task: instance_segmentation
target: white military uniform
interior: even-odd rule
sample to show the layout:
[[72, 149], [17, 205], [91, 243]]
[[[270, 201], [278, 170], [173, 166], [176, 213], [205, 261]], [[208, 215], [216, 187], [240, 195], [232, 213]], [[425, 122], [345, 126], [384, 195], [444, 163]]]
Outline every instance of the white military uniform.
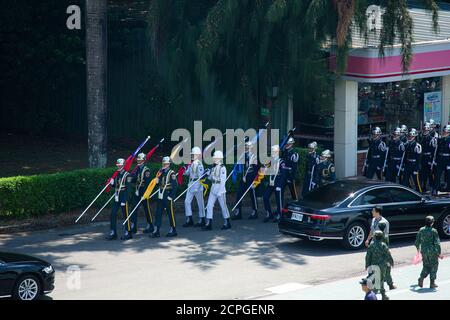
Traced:
[[[198, 160], [194, 160], [184, 173], [184, 175], [189, 175], [189, 180], [188, 187], [190, 187], [186, 193], [185, 204], [185, 213], [186, 217], [192, 217], [192, 209], [191, 205], [194, 197], [196, 198], [199, 210], [199, 218], [205, 218], [205, 209], [203, 195], [204, 188], [200, 181], [195, 182], [197, 180], [204, 174], [204, 169], [203, 165], [201, 161], [197, 159]], [[196, 184], [191, 187], [191, 186], [194, 183]]]
[[212, 184], [208, 200], [207, 207], [207, 219], [212, 220], [213, 216], [213, 211], [216, 200], [218, 200], [222, 211], [223, 218], [226, 219], [231, 218], [226, 204], [226, 189], [225, 185], [227, 176], [227, 170], [223, 164], [216, 164], [210, 173], [209, 178], [212, 182]]

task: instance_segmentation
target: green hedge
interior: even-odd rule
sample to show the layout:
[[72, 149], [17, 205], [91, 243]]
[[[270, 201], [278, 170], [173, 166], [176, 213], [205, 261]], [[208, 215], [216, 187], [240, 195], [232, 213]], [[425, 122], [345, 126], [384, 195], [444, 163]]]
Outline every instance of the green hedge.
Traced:
[[[108, 168], [106, 169], [86, 169], [54, 174], [48, 174], [28, 176], [20, 176], [0, 179], [0, 218], [12, 217], [17, 218], [23, 218], [45, 214], [49, 213], [56, 214], [86, 207], [103, 187], [103, 183], [112, 175], [114, 168]], [[304, 174], [304, 161], [308, 150], [297, 148], [300, 155], [299, 166], [296, 181], [301, 182]], [[96, 204], [103, 204], [108, 200], [109, 196], [105, 194], [97, 200]], [[148, 165], [151, 169], [153, 173], [160, 168], [160, 163], [152, 163]], [[232, 184], [231, 178], [227, 184], [229, 192], [236, 191], [236, 185]], [[227, 165], [228, 173], [232, 169], [233, 165]], [[184, 183], [180, 190], [184, 190], [186, 183], [186, 178]]]

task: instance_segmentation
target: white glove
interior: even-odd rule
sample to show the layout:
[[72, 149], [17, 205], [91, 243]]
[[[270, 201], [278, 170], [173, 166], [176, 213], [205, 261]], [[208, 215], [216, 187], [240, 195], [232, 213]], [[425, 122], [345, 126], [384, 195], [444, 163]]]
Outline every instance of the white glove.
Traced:
[[112, 186], [114, 186], [114, 179], [111, 179], [110, 183], [108, 183]]
[[168, 200], [171, 201], [172, 201], [172, 198], [171, 197], [167, 197]]
[[275, 191], [276, 190], [277, 191], [281, 191], [281, 188], [280, 187], [276, 187]]

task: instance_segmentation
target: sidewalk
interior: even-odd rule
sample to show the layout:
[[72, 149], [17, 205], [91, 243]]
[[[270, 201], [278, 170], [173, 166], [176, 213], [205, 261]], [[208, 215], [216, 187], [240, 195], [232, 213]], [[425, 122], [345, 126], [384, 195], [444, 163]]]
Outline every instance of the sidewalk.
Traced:
[[[450, 300], [450, 257], [446, 256], [443, 260], [439, 260], [439, 268], [436, 282], [439, 286], [436, 290], [429, 289], [429, 276], [424, 282], [424, 288], [417, 287], [417, 280], [421, 271], [422, 265], [410, 265], [392, 270], [392, 276], [398, 289], [386, 292], [391, 300]], [[287, 284], [280, 286], [281, 290], [288, 291], [289, 287], [294, 289], [288, 292], [267, 295], [258, 299], [283, 300], [363, 300], [364, 294], [359, 283], [360, 279], [364, 277], [366, 273], [361, 273], [361, 276], [337, 281], [314, 286], [305, 286], [301, 285]], [[272, 288], [271, 292], [277, 292], [276, 288]], [[380, 294], [377, 298], [381, 299]]]

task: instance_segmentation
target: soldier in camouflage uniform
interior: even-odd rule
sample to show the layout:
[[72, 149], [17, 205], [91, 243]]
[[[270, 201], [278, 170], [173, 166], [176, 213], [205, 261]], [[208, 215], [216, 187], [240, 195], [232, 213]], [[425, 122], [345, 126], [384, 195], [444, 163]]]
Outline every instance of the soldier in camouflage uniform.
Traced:
[[[389, 248], [389, 235], [385, 233], [386, 227], [387, 226], [385, 221], [380, 221], [378, 224], [378, 229], [383, 232], [383, 237], [382, 242], [384, 242]], [[386, 282], [388, 285], [390, 290], [393, 290], [397, 288], [395, 284], [393, 282], [391, 274], [391, 268], [390, 264], [387, 268], [386, 273]]]
[[438, 258], [442, 258], [441, 251], [440, 241], [437, 230], [432, 227], [434, 220], [434, 216], [426, 216], [425, 226], [420, 229], [417, 235], [415, 245], [418, 251], [420, 250], [422, 257], [423, 263], [423, 267], [422, 271], [418, 280], [418, 285], [423, 288], [423, 282], [426, 277], [430, 274], [430, 288], [436, 288], [438, 287], [435, 281], [438, 269], [438, 265], [439, 263]]
[[382, 241], [384, 236], [382, 230], [377, 230], [374, 234], [374, 241], [369, 246], [366, 255], [365, 261], [365, 265], [366, 269], [372, 266], [377, 266], [380, 270], [380, 291], [383, 300], [389, 300], [388, 296], [386, 295], [384, 287], [384, 283], [386, 280], [387, 267], [390, 266], [392, 267], [394, 264], [393, 259], [389, 250], [386, 244]]

